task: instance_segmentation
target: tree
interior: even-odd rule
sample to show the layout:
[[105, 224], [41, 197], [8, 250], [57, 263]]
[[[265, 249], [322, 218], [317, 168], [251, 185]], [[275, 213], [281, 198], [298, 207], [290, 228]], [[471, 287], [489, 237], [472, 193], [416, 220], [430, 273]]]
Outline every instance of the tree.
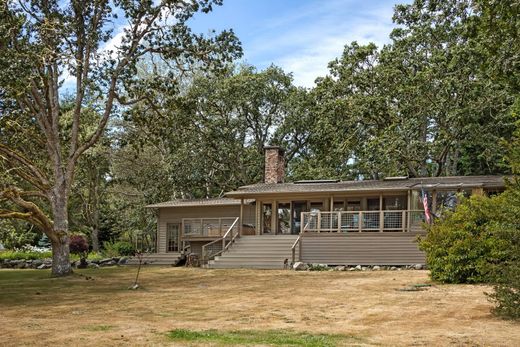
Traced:
[[[139, 103], [128, 112], [123, 136], [125, 140], [120, 142], [133, 146], [134, 153], [147, 162], [157, 160], [147, 175], [139, 168], [140, 175], [133, 177], [129, 170], [119, 170], [122, 174], [137, 181], [152, 174], [157, 179], [141, 181], [145, 185], [167, 186], [170, 196], [166, 199], [221, 196], [225, 192], [262, 179], [263, 169], [263, 149], [265, 145], [280, 140], [285, 136], [277, 131], [291, 111], [287, 101], [296, 89], [292, 84], [292, 77], [273, 65], [260, 72], [250, 66], [241, 66], [237, 68], [231, 66], [225, 71], [210, 75], [193, 71], [191, 83], [186, 86], [181, 96], [164, 93], [157, 97], [159, 101], [152, 111]], [[131, 150], [127, 148], [118, 152], [127, 156]], [[131, 160], [123, 160], [121, 164], [133, 165]], [[156, 199], [161, 197], [154, 193]]]
[[[505, 41], [516, 46], [509, 38], [519, 29], [511, 22], [519, 8], [501, 1], [497, 12], [498, 24], [495, 24], [492, 10], [486, 1], [436, 0], [416, 0], [412, 4], [395, 6], [394, 22], [399, 25], [391, 34], [392, 43], [379, 49], [374, 44], [362, 45], [355, 43], [346, 46], [343, 55], [329, 64], [330, 75], [318, 81], [316, 89], [319, 119], [312, 132], [317, 135], [313, 147], [317, 161], [324, 166], [330, 166], [329, 172], [340, 177], [379, 177], [389, 175], [427, 176], [508, 173], [509, 169], [503, 159], [507, 151], [502, 142], [511, 138], [514, 127], [509, 109], [517, 96], [514, 81], [507, 81], [505, 70], [492, 68], [486, 61], [495, 61], [508, 70], [511, 76], [517, 76], [515, 69], [519, 56], [497, 42]], [[498, 35], [486, 29], [485, 17], [489, 20], [491, 27], [499, 26]], [[501, 52], [502, 61], [491, 58], [493, 49]], [[322, 155], [330, 147], [334, 156]]]
[[[0, 142], [0, 156], [2, 168], [8, 174], [2, 177], [0, 199], [3, 207], [0, 211], [0, 217], [22, 219], [33, 223], [48, 236], [52, 244], [53, 258], [52, 275], [63, 276], [71, 273], [69, 258], [69, 219], [68, 208], [70, 192], [79, 159], [90, 148], [96, 144], [104, 132], [110, 116], [119, 109], [141, 102], [150, 102], [152, 92], [157, 88], [167, 88], [174, 92], [177, 80], [169, 79], [167, 85], [161, 77], [154, 81], [154, 85], [140, 81], [136, 74], [137, 63], [144, 55], [153, 55], [165, 60], [173, 67], [180, 69], [194, 63], [211, 68], [215, 68], [239, 55], [241, 51], [238, 41], [231, 30], [208, 38], [193, 34], [187, 26], [187, 21], [198, 11], [208, 13], [214, 5], [221, 5], [221, 0], [201, 0], [188, 3], [180, 1], [73, 1], [64, 3], [57, 1], [25, 1], [15, 2], [3, 0], [0, 4], [0, 103], [4, 108], [2, 115], [2, 136]], [[61, 89], [67, 74], [75, 81], [71, 129], [64, 129], [61, 125], [63, 95]], [[99, 114], [94, 131], [81, 135], [85, 106], [98, 110]], [[24, 141], [13, 129], [21, 124], [27, 125], [36, 136], [31, 138], [29, 147], [24, 147]], [[112, 24], [121, 20], [126, 23], [120, 35], [113, 35]]]

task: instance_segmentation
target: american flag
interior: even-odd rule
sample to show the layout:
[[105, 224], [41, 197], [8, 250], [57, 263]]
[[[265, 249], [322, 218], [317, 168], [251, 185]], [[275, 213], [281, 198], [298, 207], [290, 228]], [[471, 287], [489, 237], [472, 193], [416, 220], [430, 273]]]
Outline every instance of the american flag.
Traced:
[[425, 218], [427, 223], [430, 224], [431, 224], [431, 215], [428, 203], [428, 197], [425, 191], [421, 187], [422, 195], [422, 200], [424, 208]]

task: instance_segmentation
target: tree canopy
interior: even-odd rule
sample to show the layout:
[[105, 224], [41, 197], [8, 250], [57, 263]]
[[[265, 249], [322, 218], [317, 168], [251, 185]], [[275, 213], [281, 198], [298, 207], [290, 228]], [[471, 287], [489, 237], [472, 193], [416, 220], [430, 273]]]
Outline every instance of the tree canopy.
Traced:
[[[0, 218], [20, 219], [10, 230], [24, 229], [29, 222], [50, 238], [54, 253], [54, 275], [69, 274], [68, 241], [72, 230], [90, 234], [93, 247], [111, 238], [155, 231], [153, 215], [143, 207], [148, 204], [178, 198], [214, 197], [245, 184], [261, 181], [263, 172], [263, 146], [276, 143], [287, 149], [287, 179], [367, 179], [398, 175], [415, 177], [455, 175], [506, 174], [516, 171], [510, 148], [518, 123], [520, 42], [519, 0], [416, 0], [410, 4], [396, 6], [390, 42], [381, 48], [372, 43], [347, 42], [341, 55], [328, 64], [329, 74], [317, 77], [315, 88], [296, 87], [291, 74], [274, 65], [260, 70], [237, 61], [243, 51], [232, 30], [201, 36], [190, 31], [189, 20], [196, 12], [208, 12], [222, 0], [174, 1], [25, 1], [15, 2], [2, 0], [0, 8]], [[119, 33], [112, 29], [117, 25], [123, 27]]]

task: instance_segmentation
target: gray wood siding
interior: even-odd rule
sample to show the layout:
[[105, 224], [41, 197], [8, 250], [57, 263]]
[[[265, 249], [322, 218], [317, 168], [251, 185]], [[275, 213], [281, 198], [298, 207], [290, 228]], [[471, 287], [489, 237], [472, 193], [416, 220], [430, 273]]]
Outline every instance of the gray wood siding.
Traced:
[[301, 261], [308, 263], [321, 263], [335, 265], [400, 265], [425, 264], [425, 256], [423, 252], [419, 250], [417, 240], [418, 233], [375, 233], [316, 234], [305, 235], [302, 239], [302, 250]]
[[[157, 253], [166, 252], [166, 227], [168, 223], [181, 223], [183, 218], [208, 218], [231, 217], [240, 217], [240, 205], [225, 205], [223, 206], [208, 206], [186, 207], [173, 207], [159, 208], [158, 219], [158, 248]], [[244, 205], [244, 224], [255, 224], [255, 210], [253, 205]]]

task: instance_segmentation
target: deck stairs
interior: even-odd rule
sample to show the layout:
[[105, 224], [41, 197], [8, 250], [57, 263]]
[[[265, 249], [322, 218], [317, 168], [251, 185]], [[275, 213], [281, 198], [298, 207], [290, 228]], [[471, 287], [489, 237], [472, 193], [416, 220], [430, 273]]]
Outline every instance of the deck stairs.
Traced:
[[[181, 252], [169, 252], [167, 253], [148, 253], [143, 255], [143, 265], [169, 265], [173, 266], [177, 264], [177, 263], [181, 258]], [[133, 258], [129, 258], [126, 264], [129, 265], [138, 265], [140, 260], [136, 257], [131, 257]]]
[[[214, 260], [210, 260], [207, 267], [215, 269], [234, 268], [276, 269], [284, 269], [284, 260], [288, 259], [289, 265], [292, 258], [292, 253], [291, 249], [298, 236], [296, 235], [259, 235], [257, 236], [241, 236], [222, 256], [217, 256]], [[296, 257], [298, 257], [298, 246], [296, 249]]]

